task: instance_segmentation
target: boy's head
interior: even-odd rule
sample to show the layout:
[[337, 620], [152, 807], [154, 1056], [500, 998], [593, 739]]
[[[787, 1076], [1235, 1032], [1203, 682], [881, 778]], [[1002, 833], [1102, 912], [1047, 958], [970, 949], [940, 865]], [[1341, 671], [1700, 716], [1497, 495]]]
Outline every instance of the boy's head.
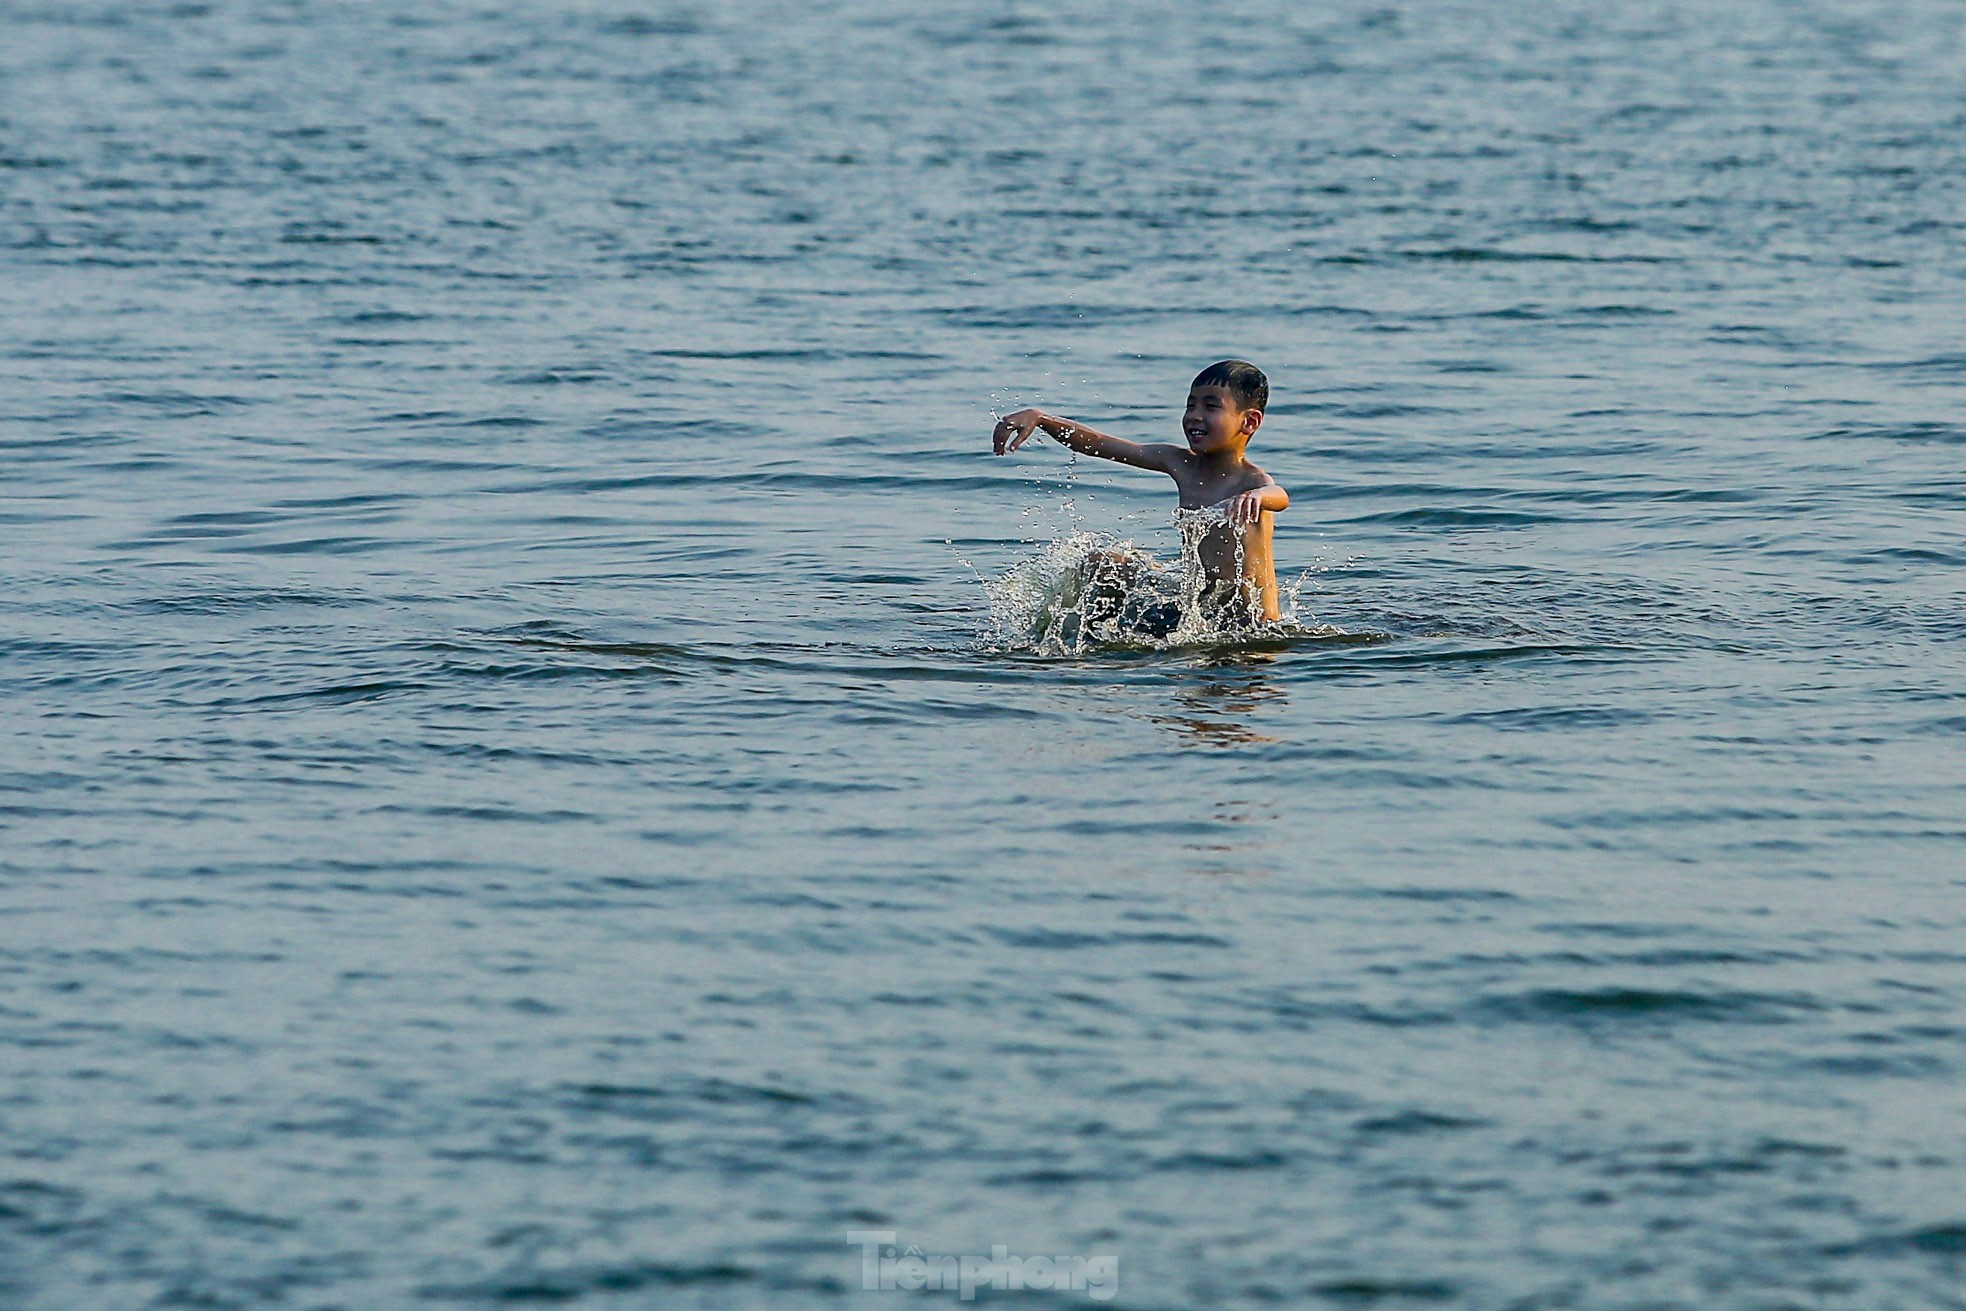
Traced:
[[1244, 360], [1223, 360], [1204, 369], [1192, 382], [1183, 427], [1191, 449], [1197, 452], [1233, 452], [1238, 454], [1261, 424], [1268, 397], [1268, 381], [1260, 369]]
[[1190, 388], [1219, 387], [1227, 391], [1239, 409], [1267, 410], [1268, 382], [1263, 372], [1254, 365], [1246, 361], [1230, 359], [1212, 364], [1198, 374]]

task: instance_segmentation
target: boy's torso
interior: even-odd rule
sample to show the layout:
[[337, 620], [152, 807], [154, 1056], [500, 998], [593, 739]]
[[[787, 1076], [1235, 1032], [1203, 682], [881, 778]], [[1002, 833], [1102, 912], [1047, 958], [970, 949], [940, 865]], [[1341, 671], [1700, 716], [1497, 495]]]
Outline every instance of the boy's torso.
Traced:
[[1272, 550], [1273, 513], [1262, 511], [1256, 522], [1240, 529], [1222, 522], [1209, 526], [1196, 546], [1197, 557], [1206, 576], [1215, 582], [1227, 582], [1241, 578], [1265, 619], [1276, 619], [1279, 614]]
[[[1223, 522], [1209, 527], [1197, 545], [1197, 556], [1207, 576], [1216, 582], [1244, 579], [1264, 619], [1275, 619], [1280, 615], [1272, 554], [1274, 513], [1262, 510], [1256, 522], [1240, 529]], [[1181, 508], [1188, 510], [1210, 509], [1239, 494], [1269, 485], [1271, 480], [1258, 466], [1245, 462], [1228, 469], [1210, 470], [1185, 452], [1179, 452], [1168, 471], [1179, 489]]]
[[1262, 469], [1246, 461], [1228, 468], [1210, 468], [1187, 452], [1175, 449], [1167, 471], [1177, 484], [1182, 509], [1202, 509], [1217, 505], [1233, 496], [1268, 485], [1272, 481]]

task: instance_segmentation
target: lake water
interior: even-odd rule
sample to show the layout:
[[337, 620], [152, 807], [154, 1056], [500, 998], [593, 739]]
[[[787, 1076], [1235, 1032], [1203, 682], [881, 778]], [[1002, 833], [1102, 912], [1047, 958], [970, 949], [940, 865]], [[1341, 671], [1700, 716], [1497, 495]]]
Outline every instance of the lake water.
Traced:
[[[945, 1259], [1059, 1258], [1081, 1286], [981, 1293], [1040, 1306], [1857, 1309], [1966, 1307], [1966, 477], [1966, 7], [1937, 0], [1476, 3], [980, 3], [0, 2], [0, 460], [9, 584], [0, 600], [0, 1302], [12, 1309], [959, 1306], [960, 1291], [882, 1291]], [[1231, 354], [1269, 371], [1274, 401], [1251, 453], [1292, 492], [1275, 549], [1308, 637], [1051, 655], [992, 638], [987, 586], [1083, 530], [1170, 550], [1172, 485], [1043, 444], [991, 457], [992, 412], [1035, 402], [1138, 440], [1170, 441], [1194, 371]]]

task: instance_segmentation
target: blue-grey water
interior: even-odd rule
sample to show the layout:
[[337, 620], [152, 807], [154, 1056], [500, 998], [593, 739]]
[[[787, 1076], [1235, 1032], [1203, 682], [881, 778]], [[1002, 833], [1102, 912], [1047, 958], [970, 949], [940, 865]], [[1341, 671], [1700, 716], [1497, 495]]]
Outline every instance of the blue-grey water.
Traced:
[[[1635, 0], [977, 4], [0, 0], [0, 711], [0, 1305], [13, 1309], [911, 1306], [960, 1294], [863, 1289], [864, 1231], [938, 1255], [1112, 1258], [1119, 1307], [1882, 1309], [1966, 1307], [1966, 316], [1966, 7], [1943, 0]], [[1310, 638], [1053, 657], [990, 639], [987, 584], [1079, 529], [1169, 548], [1171, 484], [1043, 445], [992, 458], [991, 411], [1035, 402], [1141, 440], [1173, 440], [1188, 379], [1225, 354], [1269, 370], [1274, 402], [1251, 453], [1292, 492], [1275, 550]], [[1096, 1306], [1114, 1285], [981, 1297]]]

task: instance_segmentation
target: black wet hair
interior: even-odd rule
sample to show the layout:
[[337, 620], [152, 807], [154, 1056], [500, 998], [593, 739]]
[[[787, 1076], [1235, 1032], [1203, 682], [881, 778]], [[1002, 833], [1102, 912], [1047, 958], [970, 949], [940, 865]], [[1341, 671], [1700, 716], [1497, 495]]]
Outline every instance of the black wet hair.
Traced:
[[1232, 359], [1220, 361], [1207, 367], [1196, 376], [1190, 387], [1211, 386], [1225, 388], [1239, 408], [1263, 410], [1267, 408], [1268, 396], [1268, 381], [1261, 369], [1246, 361]]

